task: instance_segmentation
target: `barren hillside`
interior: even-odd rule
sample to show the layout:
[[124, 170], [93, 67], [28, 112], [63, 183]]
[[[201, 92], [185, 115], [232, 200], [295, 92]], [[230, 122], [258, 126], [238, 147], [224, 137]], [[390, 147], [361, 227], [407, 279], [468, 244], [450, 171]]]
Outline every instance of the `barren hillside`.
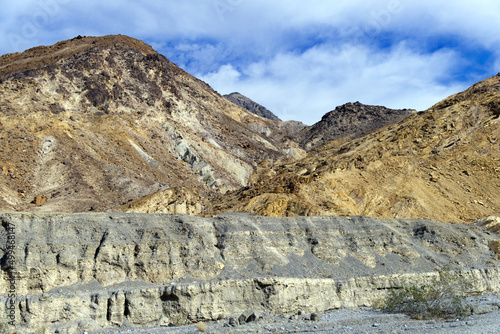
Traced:
[[265, 118], [276, 121], [280, 121], [280, 119], [274, 114], [263, 106], [253, 101], [247, 97], [237, 92], [235, 92], [230, 94], [224, 95], [224, 97], [236, 104], [252, 112], [253, 113]]
[[311, 151], [305, 159], [289, 164], [275, 166], [259, 173], [262, 177], [255, 177], [253, 186], [243, 190], [232, 192], [213, 202], [209, 209], [210, 214], [228, 211], [238, 211], [271, 216], [314, 215], [318, 214], [337, 215], [364, 215], [381, 218], [405, 217], [424, 218], [447, 222], [469, 222], [485, 216], [497, 214], [500, 210], [500, 74], [472, 86], [467, 90], [446, 99], [426, 111], [413, 115], [399, 123], [391, 125], [354, 140], [339, 139]]
[[[180, 199], [179, 210], [193, 197], [202, 198], [244, 186], [259, 162], [265, 160], [273, 161], [287, 156], [272, 140], [249, 128], [265, 128], [271, 122], [233, 104], [215, 92], [206, 84], [188, 74], [140, 41], [120, 35], [95, 38], [79, 37], [50, 46], [33, 48], [23, 53], [0, 56], [0, 137], [3, 143], [0, 152], [0, 208], [9, 210], [106, 211], [140, 197], [168, 189], [190, 188], [193, 192]], [[183, 212], [196, 213], [193, 208]], [[166, 210], [175, 210], [175, 205]]]

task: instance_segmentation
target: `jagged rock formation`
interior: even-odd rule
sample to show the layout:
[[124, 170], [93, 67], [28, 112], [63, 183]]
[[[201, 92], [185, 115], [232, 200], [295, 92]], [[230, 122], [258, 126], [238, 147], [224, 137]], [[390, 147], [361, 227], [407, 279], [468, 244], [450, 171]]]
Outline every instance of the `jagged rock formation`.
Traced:
[[486, 216], [495, 215], [500, 211], [500, 125], [500, 74], [473, 86], [469, 89], [446, 99], [424, 112], [415, 114], [398, 123], [385, 127], [353, 140], [338, 139], [311, 151], [306, 158], [296, 162], [272, 167], [266, 172], [261, 170], [259, 175], [272, 176], [258, 179], [252, 178], [253, 186], [236, 192], [232, 192], [211, 203], [209, 210], [212, 214], [228, 211], [249, 212], [253, 214], [275, 216], [310, 215], [364, 215], [381, 218], [403, 217], [408, 218], [421, 218], [450, 222], [470, 222]]
[[[0, 310], [4, 315], [10, 279], [15, 275], [16, 297], [14, 303], [18, 329], [28, 329], [32, 332], [80, 332], [120, 326], [144, 328], [236, 317], [248, 310], [273, 311], [277, 313], [313, 312], [345, 307], [367, 306], [409, 278], [416, 284], [428, 282], [439, 268], [450, 263], [456, 265], [464, 277], [475, 279], [477, 292], [500, 293], [500, 265], [489, 245], [499, 237], [481, 225], [445, 224], [422, 220], [377, 220], [365, 217], [321, 217], [271, 218], [234, 214], [206, 219], [183, 215], [90, 213], [71, 214], [49, 213], [1, 213], [0, 253], [3, 274], [0, 278]], [[8, 236], [14, 234], [16, 242], [13, 250], [15, 268], [8, 266], [6, 243]]]
[[[212, 90], [208, 85], [186, 73], [143, 42], [124, 36], [108, 36], [96, 38], [80, 36], [72, 40], [64, 41], [48, 47], [36, 47], [25, 52], [0, 56], [0, 139], [3, 143], [0, 153], [0, 210], [82, 211], [106, 211], [137, 198], [168, 189], [183, 194], [182, 188], [199, 188], [202, 198], [211, 193], [220, 193], [246, 186], [249, 178], [262, 160], [274, 161], [288, 156], [272, 139], [250, 128], [264, 128], [272, 122], [257, 116], [235, 105]], [[186, 210], [195, 213], [196, 208]]]
[[396, 123], [408, 117], [413, 114], [416, 110], [404, 109], [398, 110], [386, 108], [381, 106], [374, 106], [366, 105], [356, 102], [342, 105], [324, 115], [321, 120], [312, 126], [304, 129], [297, 135], [297, 140], [305, 150], [309, 150], [330, 141], [341, 138], [352, 139], [358, 138], [384, 126]]
[[263, 106], [257, 103], [245, 96], [237, 92], [232, 93], [223, 96], [232, 102], [242, 107], [255, 114], [268, 119], [275, 121], [281, 121], [277, 116]]

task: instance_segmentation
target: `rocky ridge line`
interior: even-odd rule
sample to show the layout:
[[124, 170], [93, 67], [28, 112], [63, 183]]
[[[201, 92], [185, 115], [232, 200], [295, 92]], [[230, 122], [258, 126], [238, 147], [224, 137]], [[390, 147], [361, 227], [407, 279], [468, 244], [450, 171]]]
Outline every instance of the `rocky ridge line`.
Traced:
[[293, 162], [271, 166], [254, 178], [250, 187], [229, 193], [210, 203], [207, 211], [212, 214], [235, 211], [270, 216], [319, 215], [364, 215], [376, 218], [423, 218], [437, 221], [456, 222], [471, 222], [486, 216], [496, 215], [500, 208], [500, 180], [498, 176], [500, 169], [500, 111], [500, 74], [483, 81], [462, 92], [442, 101], [426, 111], [414, 114], [397, 123], [386, 126], [356, 139], [339, 138], [309, 151], [306, 158]]
[[255, 114], [268, 119], [275, 121], [282, 121], [270, 111], [261, 105], [253, 101], [247, 97], [237, 92], [234, 92], [223, 96], [232, 102], [242, 107]]
[[[274, 161], [288, 157], [288, 153], [273, 139], [251, 129], [250, 125], [255, 128], [268, 129], [273, 122], [255, 115], [223, 98], [205, 83], [191, 76], [141, 41], [120, 35], [99, 37], [83, 37], [61, 42], [51, 46], [34, 48], [19, 54], [4, 55], [0, 59], [0, 139], [4, 144], [0, 150], [0, 209], [7, 210], [73, 211], [80, 212], [117, 210], [120, 205], [155, 192], [174, 189], [181, 202], [190, 202], [190, 198], [198, 196], [204, 200], [216, 194], [246, 186], [249, 178], [262, 160]], [[196, 194], [186, 194], [182, 187], [199, 190]], [[199, 213], [199, 208], [194, 207], [184, 210], [190, 213]]]
[[297, 140], [304, 149], [309, 150], [331, 141], [341, 138], [350, 139], [356, 139], [385, 126], [399, 122], [416, 112], [415, 110], [409, 109], [391, 109], [380, 106], [365, 105], [359, 102], [349, 103], [337, 107], [332, 111], [325, 114], [320, 121], [313, 125], [302, 130], [297, 136]]

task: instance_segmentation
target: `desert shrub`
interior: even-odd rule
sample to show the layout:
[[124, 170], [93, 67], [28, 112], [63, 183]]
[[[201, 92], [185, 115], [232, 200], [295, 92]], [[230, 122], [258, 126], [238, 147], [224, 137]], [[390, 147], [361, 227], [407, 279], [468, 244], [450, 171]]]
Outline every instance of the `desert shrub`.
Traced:
[[433, 278], [429, 284], [417, 284], [405, 283], [400, 289], [396, 289], [390, 292], [386, 299], [377, 303], [379, 308], [388, 312], [395, 313], [403, 313], [417, 319], [441, 318], [464, 317], [470, 315], [472, 308], [472, 304], [468, 303], [466, 297], [472, 294], [475, 284], [474, 282], [459, 275], [448, 266], [439, 271], [438, 276]]

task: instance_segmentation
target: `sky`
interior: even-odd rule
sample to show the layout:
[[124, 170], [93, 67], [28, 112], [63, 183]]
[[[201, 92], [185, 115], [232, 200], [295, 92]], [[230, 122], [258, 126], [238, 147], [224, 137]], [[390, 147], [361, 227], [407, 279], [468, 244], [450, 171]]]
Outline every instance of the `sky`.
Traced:
[[221, 94], [238, 92], [265, 106], [283, 120], [298, 120], [310, 125], [320, 120], [325, 113], [344, 103], [358, 101], [362, 103], [397, 108], [424, 110], [448, 96], [463, 90], [477, 82], [497, 74], [500, 70], [500, 1], [496, 0], [371, 0], [141, 0], [91, 0], [81, 1], [59, 0], [1, 0], [3, 4], [0, 13], [0, 54], [18, 52], [39, 45], [48, 45], [77, 36], [99, 36], [111, 34], [127, 35], [144, 41], [189, 73], [205, 81]]

